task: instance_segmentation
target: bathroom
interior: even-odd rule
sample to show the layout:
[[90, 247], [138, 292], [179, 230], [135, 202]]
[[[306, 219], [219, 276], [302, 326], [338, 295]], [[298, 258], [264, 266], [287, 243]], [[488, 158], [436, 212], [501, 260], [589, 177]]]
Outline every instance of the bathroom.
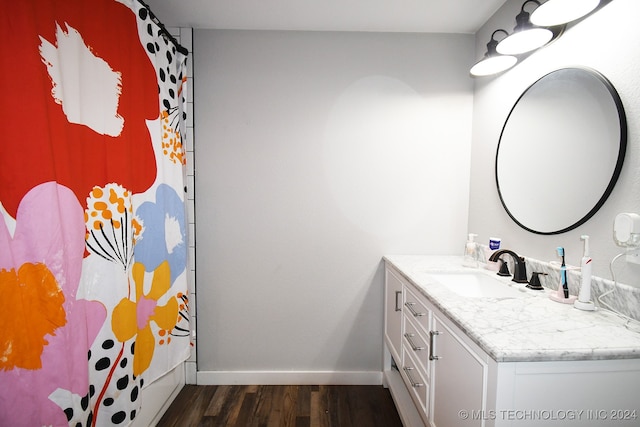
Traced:
[[[619, 212], [640, 212], [640, 56], [637, 0], [611, 0], [595, 13], [567, 29], [559, 38], [498, 76], [471, 78], [468, 70], [484, 53], [493, 30], [511, 30], [524, 1], [494, 2], [496, 10], [482, 26], [468, 31], [428, 33], [367, 28], [308, 31], [292, 22], [288, 30], [211, 29], [177, 21], [171, 7], [184, 7], [185, 2], [149, 0], [150, 9], [189, 48], [191, 118], [190, 158], [194, 172], [186, 183], [195, 200], [190, 232], [192, 240], [190, 291], [194, 346], [191, 357], [172, 374], [147, 387], [137, 425], [145, 425], [162, 411], [182, 384], [381, 384], [383, 360], [384, 255], [395, 254], [462, 255], [467, 233], [477, 233], [479, 244], [499, 235], [502, 247], [542, 262], [557, 261], [556, 247], [564, 246], [568, 265], [579, 265], [582, 252], [581, 235], [589, 235], [594, 276], [610, 279], [609, 263], [621, 250], [612, 239], [614, 218]], [[582, 225], [565, 233], [546, 235], [529, 232], [516, 224], [501, 205], [494, 174], [496, 150], [505, 119], [522, 92], [540, 77], [556, 69], [574, 66], [594, 68], [608, 78], [620, 95], [627, 119], [627, 152], [616, 184], [603, 206]], [[616, 271], [619, 282], [640, 289], [640, 265], [619, 262]], [[598, 164], [574, 165], [569, 161], [566, 170], [548, 170], [541, 164], [540, 173], [556, 176], [558, 199], [563, 198], [564, 176], [573, 167], [597, 169]], [[532, 197], [533, 209], [553, 210], [555, 206], [536, 206]]]
[[[501, 236], [502, 247], [541, 261], [558, 261], [556, 247], [565, 246], [568, 265], [579, 265], [582, 254], [581, 234], [589, 234], [594, 275], [610, 279], [608, 263], [621, 251], [612, 240], [613, 220], [619, 212], [640, 212], [640, 153], [640, 95], [640, 50], [634, 41], [640, 36], [634, 17], [640, 12], [640, 4], [631, 0], [614, 0], [511, 69], [498, 76], [472, 79], [468, 68], [483, 55], [492, 32], [499, 28], [511, 29], [523, 1], [509, 0], [474, 34], [438, 34], [359, 32], [251, 31], [193, 29], [196, 227], [197, 369], [188, 361], [187, 379], [201, 384], [301, 382], [379, 383], [382, 358], [383, 255], [387, 254], [461, 254], [468, 231], [479, 234], [478, 241], [486, 245], [490, 236]], [[505, 119], [516, 100], [529, 85], [548, 72], [573, 65], [596, 69], [611, 81], [624, 103], [628, 129], [627, 151], [620, 177], [608, 200], [594, 216], [576, 229], [556, 235], [533, 234], [516, 225], [505, 212], [496, 189], [494, 170], [496, 149]], [[640, 288], [640, 265], [618, 264], [619, 281]], [[542, 163], [539, 173], [556, 175], [558, 199], [562, 197], [564, 171], [547, 171]], [[171, 16], [164, 16], [162, 1], [149, 4], [170, 28]]]

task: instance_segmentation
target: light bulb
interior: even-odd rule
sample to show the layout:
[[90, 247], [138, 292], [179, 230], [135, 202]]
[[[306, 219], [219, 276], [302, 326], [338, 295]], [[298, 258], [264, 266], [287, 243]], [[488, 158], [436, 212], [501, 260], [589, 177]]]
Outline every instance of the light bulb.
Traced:
[[551, 30], [544, 28], [532, 28], [526, 30], [518, 31], [501, 41], [497, 46], [497, 52], [507, 55], [515, 55], [525, 53], [541, 47], [548, 43], [553, 37], [553, 33]]
[[476, 63], [470, 70], [470, 74], [474, 76], [485, 76], [499, 73], [513, 66], [517, 61], [517, 57], [506, 55], [499, 55], [495, 56], [491, 56]]
[[586, 15], [595, 9], [599, 4], [601, 0], [549, 0], [534, 10], [530, 17], [532, 23], [539, 26], [552, 26], [564, 24], [580, 18]]

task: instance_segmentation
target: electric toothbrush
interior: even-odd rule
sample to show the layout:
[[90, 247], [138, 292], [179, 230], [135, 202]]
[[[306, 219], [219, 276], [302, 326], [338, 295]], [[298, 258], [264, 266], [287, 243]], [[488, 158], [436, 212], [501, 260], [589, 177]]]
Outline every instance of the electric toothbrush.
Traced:
[[557, 292], [553, 292], [549, 294], [549, 298], [556, 302], [567, 304], [573, 304], [576, 300], [576, 296], [569, 294], [567, 271], [567, 267], [565, 261], [565, 251], [563, 247], [557, 247], [557, 253], [562, 259], [560, 270], [560, 286], [558, 286]]
[[569, 294], [567, 278], [567, 274], [565, 260], [565, 252], [563, 247], [558, 247], [557, 250], [558, 256], [561, 256], [562, 260], [560, 272], [561, 284], [563, 291], [565, 300], [569, 298]]
[[581, 238], [584, 242], [583, 256], [581, 262], [581, 285], [578, 298], [574, 303], [575, 308], [586, 311], [595, 311], [595, 306], [590, 296], [591, 286], [591, 281], [592, 259], [589, 255], [589, 235], [582, 235]]

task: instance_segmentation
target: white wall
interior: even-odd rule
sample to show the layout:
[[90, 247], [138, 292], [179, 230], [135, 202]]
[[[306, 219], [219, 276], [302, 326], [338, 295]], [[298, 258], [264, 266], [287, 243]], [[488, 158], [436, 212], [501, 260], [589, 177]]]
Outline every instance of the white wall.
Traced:
[[[609, 261], [621, 251], [612, 241], [612, 225], [616, 214], [622, 212], [640, 212], [640, 73], [640, 27], [637, 22], [640, 11], [640, 3], [636, 0], [614, 0], [599, 11], [566, 31], [561, 38], [530, 56], [515, 67], [499, 76], [477, 79], [474, 96], [473, 137], [469, 230], [480, 235], [480, 242], [486, 243], [491, 235], [502, 236], [503, 246], [514, 250], [520, 254], [542, 260], [556, 260], [555, 247], [562, 246], [566, 247], [568, 263], [579, 265], [582, 249], [581, 234], [590, 234], [595, 276], [610, 278]], [[628, 142], [625, 162], [618, 182], [607, 202], [591, 219], [577, 229], [558, 235], [546, 236], [529, 233], [511, 221], [500, 202], [496, 188], [494, 174], [495, 154], [501, 130], [510, 110], [521, 93], [538, 78], [556, 69], [575, 65], [591, 67], [603, 73], [613, 84], [619, 93], [625, 108], [628, 125]], [[492, 32], [499, 28], [511, 29], [522, 4], [521, 0], [509, 0], [479, 32], [476, 41], [476, 58], [482, 55]], [[640, 266], [616, 262], [617, 277], [621, 282], [640, 287]], [[541, 166], [541, 173], [557, 174], [559, 198], [563, 187], [562, 171], [546, 171]], [[539, 206], [540, 209], [553, 209], [553, 206]], [[598, 165], [585, 165], [590, 169]]]
[[[473, 82], [467, 75], [474, 51], [473, 36], [463, 35], [228, 31], [224, 30], [196, 30], [194, 34], [195, 68], [195, 89], [198, 346], [198, 382], [260, 382], [318, 380], [317, 372], [342, 372], [346, 375], [323, 377], [330, 382], [366, 381], [378, 377], [382, 362], [383, 282], [380, 259], [386, 253], [461, 253], [467, 224]], [[255, 372], [282, 372], [270, 377]]]

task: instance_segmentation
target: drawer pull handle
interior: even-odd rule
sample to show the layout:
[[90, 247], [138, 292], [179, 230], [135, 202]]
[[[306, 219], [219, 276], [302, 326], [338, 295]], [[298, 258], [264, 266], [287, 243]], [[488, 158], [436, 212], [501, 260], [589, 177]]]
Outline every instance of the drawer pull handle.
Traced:
[[395, 294], [395, 311], [397, 312], [401, 311], [401, 307], [399, 305], [399, 296], [403, 295], [402, 294], [402, 291], [396, 291]]
[[413, 302], [405, 302], [405, 305], [409, 310], [414, 317], [421, 317], [426, 315], [426, 313], [420, 312], [414, 311], [416, 310], [412, 307], [417, 303]]
[[439, 360], [440, 356], [435, 355], [435, 338], [436, 336], [441, 334], [441, 332], [436, 330], [435, 331], [431, 331], [429, 332], [430, 336], [430, 345], [429, 360]]
[[414, 352], [415, 351], [420, 351], [425, 349], [425, 347], [418, 346], [413, 342], [412, 338], [415, 337], [415, 334], [411, 333], [405, 333], [404, 335]]
[[414, 368], [410, 367], [404, 367], [403, 369], [405, 372], [412, 386], [412, 387], [417, 388], [422, 387], [425, 385], [423, 383], [414, 381], [412, 377], [411, 376], [410, 371], [414, 370]]

